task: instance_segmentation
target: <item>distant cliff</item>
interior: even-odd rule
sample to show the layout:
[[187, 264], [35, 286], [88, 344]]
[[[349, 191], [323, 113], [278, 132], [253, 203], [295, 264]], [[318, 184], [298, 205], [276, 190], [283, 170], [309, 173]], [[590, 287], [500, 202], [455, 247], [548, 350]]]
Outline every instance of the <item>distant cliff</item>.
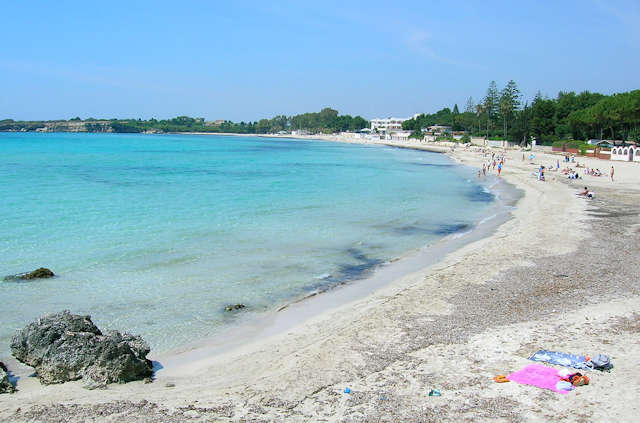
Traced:
[[85, 121], [24, 121], [2, 120], [0, 123], [0, 131], [21, 132], [114, 132], [112, 125], [112, 121], [105, 120]]
[[338, 111], [330, 108], [324, 108], [319, 112], [288, 116], [281, 115], [270, 119], [263, 119], [253, 122], [234, 122], [227, 120], [219, 120], [207, 121], [203, 118], [194, 118], [187, 116], [179, 116], [171, 119], [159, 120], [153, 118], [148, 120], [136, 119], [103, 119], [99, 120], [91, 118], [83, 120], [78, 117], [69, 120], [45, 121], [28, 121], [0, 120], [0, 131], [27, 132], [100, 132], [133, 133], [203, 132], [216, 133], [263, 134], [290, 133], [295, 130], [302, 130], [312, 133], [336, 133], [344, 131], [355, 131], [369, 127], [369, 122], [360, 116], [339, 115]]
[[124, 119], [100, 120], [92, 119], [82, 120], [78, 118], [69, 120], [41, 121], [15, 121], [10, 119], [0, 120], [0, 131], [11, 132], [80, 132], [103, 133], [155, 133], [178, 132], [220, 132], [220, 126], [209, 122], [205, 123], [203, 118], [178, 117], [170, 120], [148, 120]]

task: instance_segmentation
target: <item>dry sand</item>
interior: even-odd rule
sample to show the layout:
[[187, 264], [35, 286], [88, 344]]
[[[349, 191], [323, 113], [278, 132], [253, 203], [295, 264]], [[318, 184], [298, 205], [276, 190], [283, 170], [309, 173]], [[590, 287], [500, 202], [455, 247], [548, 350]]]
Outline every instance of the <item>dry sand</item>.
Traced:
[[[402, 277], [370, 295], [315, 316], [286, 331], [233, 350], [159, 372], [152, 385], [140, 382], [109, 386], [107, 390], [87, 391], [77, 382], [42, 387], [34, 377], [21, 378], [17, 393], [0, 396], [0, 421], [20, 421], [265, 422], [583, 421], [637, 421], [640, 392], [640, 271], [637, 254], [640, 249], [640, 163], [616, 163], [616, 183], [604, 177], [572, 181], [549, 174], [547, 182], [538, 182], [532, 175], [538, 164], [551, 165], [558, 157], [538, 152], [532, 163], [521, 160], [521, 151], [510, 151], [502, 177], [525, 192], [510, 220], [499, 227], [493, 235], [463, 247], [432, 266]], [[591, 384], [564, 395], [514, 383], [495, 384], [491, 377], [520, 369], [531, 362], [526, 359], [540, 348], [590, 355], [609, 354], [616, 368], [610, 373], [590, 372]], [[478, 166], [487, 158], [478, 152], [458, 148], [451, 156], [467, 165]], [[574, 196], [585, 184], [596, 192], [596, 199], [588, 200]], [[608, 169], [611, 163], [588, 158], [587, 165]], [[439, 388], [442, 397], [428, 397], [431, 388]]]

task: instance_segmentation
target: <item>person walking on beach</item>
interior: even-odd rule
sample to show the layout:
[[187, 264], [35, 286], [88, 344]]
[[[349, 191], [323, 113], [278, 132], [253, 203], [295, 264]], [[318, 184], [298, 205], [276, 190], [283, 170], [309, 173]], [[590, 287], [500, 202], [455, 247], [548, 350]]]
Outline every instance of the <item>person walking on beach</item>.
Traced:
[[502, 168], [502, 163], [501, 161], [498, 165], [498, 176], [500, 176]]
[[610, 175], [612, 183], [614, 180], [614, 166], [611, 166]]
[[482, 164], [482, 176], [487, 176], [487, 168], [484, 164], [483, 162]]

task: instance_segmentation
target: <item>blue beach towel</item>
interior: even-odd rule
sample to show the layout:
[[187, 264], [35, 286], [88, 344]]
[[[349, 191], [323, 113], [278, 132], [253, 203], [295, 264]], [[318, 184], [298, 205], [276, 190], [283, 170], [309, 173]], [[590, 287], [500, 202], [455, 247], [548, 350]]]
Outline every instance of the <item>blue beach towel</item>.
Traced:
[[591, 367], [587, 363], [586, 357], [577, 355], [560, 352], [556, 352], [544, 350], [540, 350], [528, 358], [533, 361], [544, 362], [584, 370], [591, 370]]

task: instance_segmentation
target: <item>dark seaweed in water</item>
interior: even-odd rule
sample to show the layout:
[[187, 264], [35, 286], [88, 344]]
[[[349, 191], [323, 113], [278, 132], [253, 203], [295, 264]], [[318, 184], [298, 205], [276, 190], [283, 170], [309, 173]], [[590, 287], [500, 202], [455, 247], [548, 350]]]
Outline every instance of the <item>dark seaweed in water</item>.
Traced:
[[432, 233], [432, 231], [426, 228], [414, 225], [405, 225], [407, 226], [402, 226], [393, 228], [393, 232], [399, 235], [413, 235], [423, 233], [427, 234], [428, 233]]
[[359, 262], [355, 264], [342, 264], [338, 266], [337, 272], [324, 278], [319, 282], [307, 287], [307, 291], [325, 291], [333, 287], [344, 284], [347, 282], [362, 279], [368, 275], [375, 267], [383, 263], [384, 260], [367, 257], [362, 251], [354, 248], [349, 248], [345, 252]]
[[361, 263], [355, 264], [344, 264], [340, 265], [338, 273], [341, 280], [346, 281], [361, 279], [376, 266], [381, 264], [384, 260], [369, 258], [361, 251], [354, 248], [349, 248], [346, 252]]
[[476, 187], [476, 189], [475, 189], [469, 193], [468, 194], [468, 198], [469, 197], [471, 201], [478, 202], [490, 202], [494, 201], [495, 196], [491, 193], [484, 190], [480, 187]]
[[433, 231], [434, 234], [439, 235], [444, 235], [442, 236], [448, 235], [468, 229], [471, 225], [464, 223], [455, 223], [453, 224], [443, 224]]
[[438, 167], [451, 167], [456, 166], [455, 164], [437, 163], [433, 163], [415, 162], [414, 162], [409, 163], [415, 165], [419, 166]]

